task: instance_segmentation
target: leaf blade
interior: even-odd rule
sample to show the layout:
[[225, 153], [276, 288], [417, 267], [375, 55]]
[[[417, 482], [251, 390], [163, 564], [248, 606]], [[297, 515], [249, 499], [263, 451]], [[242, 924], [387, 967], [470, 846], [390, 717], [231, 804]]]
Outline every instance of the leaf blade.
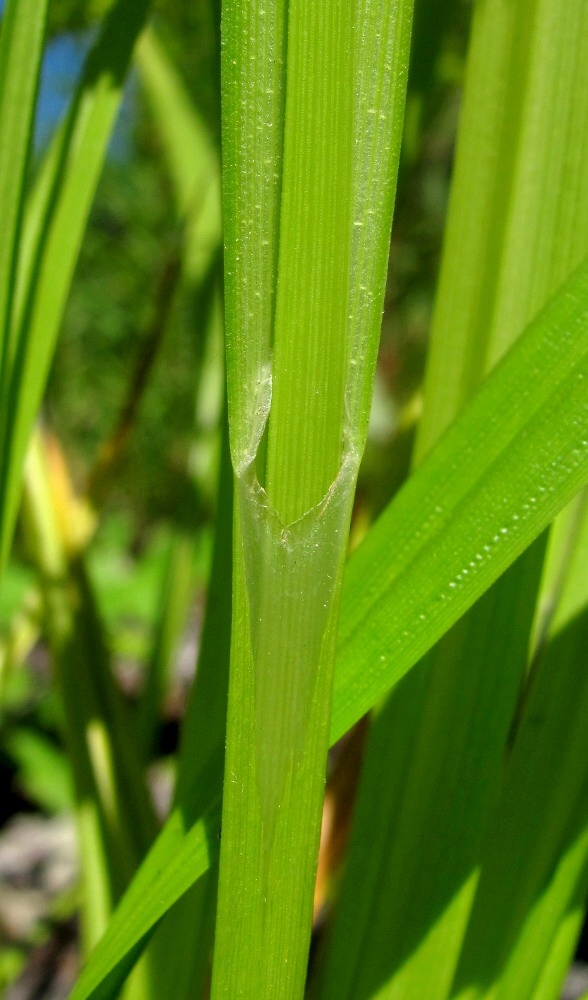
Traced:
[[[357, 721], [491, 584], [581, 487], [586, 479], [586, 406], [584, 382], [586, 378], [588, 263], [579, 268], [492, 373], [461, 418], [455, 421], [429, 456], [397, 496], [350, 561], [343, 596], [339, 658], [331, 735], [334, 741]], [[410, 622], [413, 632], [394, 642], [394, 664], [385, 668], [393, 652], [387, 638], [407, 631], [403, 623]], [[423, 626], [424, 603], [419, 594], [428, 596], [429, 611], [437, 620], [433, 626]], [[566, 415], [566, 394], [573, 391], [575, 399]], [[362, 577], [370, 579], [369, 587], [362, 586]], [[527, 373], [535, 375], [530, 386]], [[528, 478], [536, 472], [532, 487]], [[411, 580], [406, 577], [409, 560]]]
[[13, 336], [15, 353], [2, 401], [6, 420], [5, 452], [2, 456], [2, 515], [0, 527], [0, 569], [7, 558], [19, 504], [22, 467], [30, 433], [42, 396], [47, 374], [88, 216], [122, 94], [122, 87], [135, 41], [146, 19], [149, 0], [119, 0], [107, 15], [101, 34], [88, 56], [70, 111], [50, 150], [34, 196], [23, 237], [16, 294]]
[[0, 132], [8, 154], [0, 157], [0, 216], [2, 223], [0, 230], [0, 485], [2, 501], [5, 492], [3, 456], [8, 444], [10, 411], [8, 405], [8, 392], [15, 345], [11, 327], [15, 293], [19, 248], [35, 108], [48, 6], [47, 0], [40, 2], [33, 0], [9, 0], [3, 13], [0, 37]]

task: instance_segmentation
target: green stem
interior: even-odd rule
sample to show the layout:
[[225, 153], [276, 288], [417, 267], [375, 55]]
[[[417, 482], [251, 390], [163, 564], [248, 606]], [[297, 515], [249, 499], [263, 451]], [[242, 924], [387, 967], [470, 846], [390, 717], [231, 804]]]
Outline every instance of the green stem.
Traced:
[[[224, 183], [228, 391], [235, 487], [233, 629], [218, 912], [212, 997], [293, 998], [301, 996], [305, 981], [326, 758], [340, 584], [357, 468], [365, 436], [382, 304], [403, 107], [411, 3], [343, 5], [337, 0], [292, 0], [287, 9], [287, 68], [268, 89], [264, 67], [280, 66], [285, 12], [273, 3], [261, 9], [249, 3], [225, 3], [223, 77]], [[285, 88], [285, 104], [270, 99]]]

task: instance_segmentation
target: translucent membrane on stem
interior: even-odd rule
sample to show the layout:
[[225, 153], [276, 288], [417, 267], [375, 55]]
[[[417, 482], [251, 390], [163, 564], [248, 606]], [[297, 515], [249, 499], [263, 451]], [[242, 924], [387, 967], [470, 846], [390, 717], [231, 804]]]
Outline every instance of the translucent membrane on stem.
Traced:
[[[339, 473], [321, 502], [290, 525], [281, 522], [256, 478], [253, 463], [239, 475], [237, 490], [248, 602], [251, 655], [254, 672], [255, 734], [257, 772], [265, 848], [271, 848], [277, 812], [283, 795], [288, 773], [299, 764], [305, 747], [309, 715], [326, 631], [329, 623], [345, 542], [358, 464], [358, 454], [350, 447], [345, 452]], [[301, 642], [292, 642], [292, 635], [304, 625]], [[283, 711], [276, 712], [277, 702], [283, 704]]]

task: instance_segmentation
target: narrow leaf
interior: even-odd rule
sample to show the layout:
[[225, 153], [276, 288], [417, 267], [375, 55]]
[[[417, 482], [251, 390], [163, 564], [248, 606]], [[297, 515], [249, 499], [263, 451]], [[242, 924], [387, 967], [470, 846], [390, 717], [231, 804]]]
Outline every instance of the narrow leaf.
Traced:
[[[578, 651], [588, 648], [588, 584], [586, 574], [588, 551], [588, 506], [584, 496], [584, 517], [550, 639], [536, 663], [506, 774], [500, 802], [488, 830], [481, 859], [480, 882], [452, 994], [460, 998], [489, 997], [504, 1000], [512, 996], [529, 996], [538, 985], [549, 950], [562, 978], [566, 970], [553, 952], [562, 923], [571, 918], [572, 930], [583, 908], [588, 886], [588, 687], [585, 670], [579, 668]], [[567, 958], [571, 942], [567, 933]], [[550, 978], [557, 970], [548, 970]]]
[[[4, 454], [9, 445], [9, 388], [15, 345], [11, 330], [21, 230], [39, 77], [48, 4], [47, 0], [8, 0], [2, 17], [0, 33], [0, 132], [4, 148], [0, 161], [0, 316], [0, 521], [3, 521], [5, 485]], [[2, 567], [2, 544], [0, 544], [0, 571]], [[2, 525], [0, 540], [5, 529]]]
[[193, 282], [201, 281], [221, 240], [220, 172], [217, 152], [174, 66], [153, 29], [148, 28], [141, 37], [137, 46], [136, 58], [142, 81], [162, 143], [164, 153], [173, 183], [178, 215], [185, 225], [183, 261], [188, 279]]
[[71, 108], [50, 149], [30, 205], [20, 256], [13, 330], [14, 354], [7, 376], [1, 404], [6, 433], [6, 448], [2, 457], [0, 508], [0, 569], [8, 553], [19, 503], [22, 467], [29, 437], [40, 402], [88, 216], [106, 153], [134, 43], [145, 21], [149, 0], [118, 0], [107, 16], [98, 40], [89, 54]]
[[349, 563], [343, 598], [331, 739], [338, 738], [365, 713], [468, 608], [546, 526], [586, 481], [588, 470], [588, 402], [585, 388], [588, 371], [588, 264], [584, 262], [494, 370], [462, 416], [455, 421], [426, 460], [398, 494]]

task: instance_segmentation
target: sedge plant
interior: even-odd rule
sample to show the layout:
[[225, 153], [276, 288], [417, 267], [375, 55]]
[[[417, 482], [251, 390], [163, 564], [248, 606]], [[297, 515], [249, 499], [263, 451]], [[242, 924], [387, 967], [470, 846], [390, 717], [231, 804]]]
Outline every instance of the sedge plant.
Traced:
[[[19, 544], [26, 543], [38, 582], [13, 624], [26, 621], [25, 649], [36, 629], [49, 639], [84, 865], [84, 964], [72, 998], [157, 997], [268, 1000], [429, 997], [486, 1000], [557, 998], [582, 924], [588, 877], [585, 654], [587, 633], [588, 445], [588, 74], [588, 16], [581, 0], [480, 0], [475, 7], [426, 377], [414, 410], [422, 409], [410, 474], [348, 558], [355, 487], [368, 430], [398, 171], [400, 200], [407, 195], [438, 100], [434, 78], [459, 33], [459, 5], [407, 0], [223, 0], [196, 5], [219, 30], [222, 154], [140, 0], [111, 3], [82, 72], [73, 102], [31, 182], [32, 132], [48, 5], [6, 0], [0, 39], [0, 135], [12, 155], [0, 159], [0, 568], [5, 573], [20, 507]], [[215, 529], [197, 671], [182, 724], [172, 804], [160, 828], [146, 786], [171, 659], [188, 613], [197, 535], [171, 538], [142, 695], [132, 707], [118, 689], [92, 571], [92, 537], [101, 518], [116, 430], [95, 464], [85, 503], [74, 497], [62, 449], [34, 426], [83, 236], [133, 51], [148, 112], [157, 131], [182, 239], [173, 279], [191, 299], [203, 360], [195, 385], [194, 474], [201, 486], [214, 447], [198, 426], [211, 412], [221, 423]], [[344, 869], [331, 871], [328, 905], [311, 967], [309, 959], [327, 751], [367, 713], [372, 713]], [[172, 313], [174, 285], [156, 323], [150, 361], [130, 383], [118, 426], [132, 435], [144, 384], [156, 376], [158, 342]], [[219, 404], [221, 311], [225, 319], [226, 407]], [[19, 671], [19, 655], [6, 646], [5, 663]]]

